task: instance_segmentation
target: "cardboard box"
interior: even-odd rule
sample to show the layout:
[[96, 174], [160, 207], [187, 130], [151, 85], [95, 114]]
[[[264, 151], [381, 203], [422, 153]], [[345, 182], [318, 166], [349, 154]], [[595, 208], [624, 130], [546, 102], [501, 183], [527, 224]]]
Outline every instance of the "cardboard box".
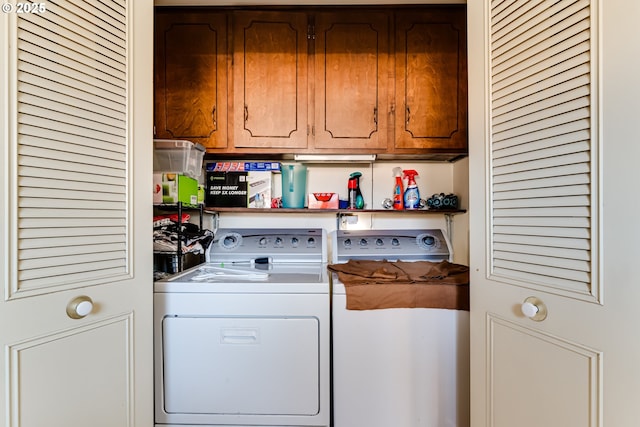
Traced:
[[309, 193], [308, 202], [308, 209], [338, 209], [339, 205], [338, 194], [336, 193]]
[[271, 203], [274, 192], [273, 186], [274, 184], [274, 174], [270, 171], [252, 171], [254, 170], [248, 172], [247, 178], [248, 182], [248, 208], [271, 208]]
[[208, 207], [248, 207], [248, 187], [247, 176], [248, 172], [214, 172], [208, 171], [206, 174], [206, 184], [205, 205]]
[[176, 204], [180, 202], [187, 205], [198, 205], [198, 180], [181, 174], [171, 173], [154, 173], [153, 177], [154, 195], [153, 200], [154, 204]]
[[278, 162], [211, 162], [206, 164], [206, 172], [232, 171], [281, 171], [281, 164]]

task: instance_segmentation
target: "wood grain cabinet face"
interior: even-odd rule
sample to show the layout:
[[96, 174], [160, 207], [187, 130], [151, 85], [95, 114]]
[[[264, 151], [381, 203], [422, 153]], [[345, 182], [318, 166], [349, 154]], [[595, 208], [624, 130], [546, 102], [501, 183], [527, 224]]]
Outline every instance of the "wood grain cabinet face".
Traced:
[[396, 14], [396, 84], [395, 149], [428, 149], [467, 153], [467, 75], [466, 52], [466, 25], [465, 10], [461, 8], [443, 8], [430, 11], [401, 12]]
[[235, 148], [283, 148], [298, 149], [307, 147], [308, 120], [307, 116], [308, 106], [307, 88], [308, 82], [308, 67], [307, 14], [295, 12], [252, 12], [234, 12], [234, 49], [233, 58], [234, 91], [233, 100], [234, 144]]
[[389, 105], [388, 100], [389, 60], [389, 25], [390, 15], [385, 13], [341, 13], [319, 13], [315, 15], [315, 33], [315, 97], [314, 148], [385, 150], [387, 146]]
[[227, 13], [200, 10], [196, 12], [176, 13], [172, 11], [156, 11], [154, 76], [155, 80], [155, 138], [185, 139], [203, 144], [207, 148], [227, 148], [227, 59]]

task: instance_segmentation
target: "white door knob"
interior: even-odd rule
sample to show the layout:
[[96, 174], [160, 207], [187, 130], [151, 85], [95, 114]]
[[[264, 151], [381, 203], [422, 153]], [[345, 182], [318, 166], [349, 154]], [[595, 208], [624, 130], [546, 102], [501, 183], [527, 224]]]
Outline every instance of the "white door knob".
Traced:
[[522, 313], [527, 317], [530, 318], [534, 317], [539, 311], [539, 309], [537, 306], [530, 302], [524, 302], [521, 306]]
[[93, 303], [91, 299], [87, 296], [78, 296], [71, 301], [67, 306], [67, 315], [73, 319], [80, 319], [86, 316], [92, 312], [93, 308]]
[[532, 320], [537, 321], [541, 321], [547, 318], [547, 308], [545, 304], [539, 299], [535, 297], [528, 297], [521, 305], [521, 311], [524, 316]]

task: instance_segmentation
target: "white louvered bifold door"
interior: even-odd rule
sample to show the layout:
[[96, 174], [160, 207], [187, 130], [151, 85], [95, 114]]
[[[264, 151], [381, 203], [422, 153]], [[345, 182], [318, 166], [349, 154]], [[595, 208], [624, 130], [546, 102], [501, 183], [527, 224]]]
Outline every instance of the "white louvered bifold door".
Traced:
[[490, 271], [493, 279], [588, 300], [599, 299], [597, 261], [597, 193], [598, 147], [596, 75], [591, 60], [597, 46], [592, 39], [592, 7], [588, 0], [536, 1], [492, 1], [490, 38], [491, 84], [491, 149], [491, 238]]
[[18, 114], [16, 136], [18, 193], [17, 230], [17, 276], [12, 289], [13, 296], [23, 296], [81, 284], [99, 283], [107, 278], [111, 281], [128, 274], [127, 254], [129, 237], [127, 230], [127, 71], [126, 61], [127, 45], [125, 1], [87, 2], [53, 0], [46, 2], [46, 13], [20, 14], [17, 20], [17, 98], [14, 105]]

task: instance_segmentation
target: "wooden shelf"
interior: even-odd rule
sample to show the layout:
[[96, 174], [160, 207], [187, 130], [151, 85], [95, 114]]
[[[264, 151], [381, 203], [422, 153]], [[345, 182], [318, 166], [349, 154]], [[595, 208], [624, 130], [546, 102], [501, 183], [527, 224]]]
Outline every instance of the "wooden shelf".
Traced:
[[286, 208], [259, 208], [221, 207], [217, 208], [213, 207], [204, 207], [205, 212], [214, 213], [262, 213], [279, 214], [294, 213], [298, 214], [302, 213], [317, 214], [357, 214], [361, 213], [365, 214], [369, 213], [404, 214], [447, 214], [452, 215], [466, 213], [466, 209], [459, 209], [455, 210], [435, 209], [400, 210], [370, 209], [355, 210], [341, 209], [310, 209], [304, 208], [300, 209]]

